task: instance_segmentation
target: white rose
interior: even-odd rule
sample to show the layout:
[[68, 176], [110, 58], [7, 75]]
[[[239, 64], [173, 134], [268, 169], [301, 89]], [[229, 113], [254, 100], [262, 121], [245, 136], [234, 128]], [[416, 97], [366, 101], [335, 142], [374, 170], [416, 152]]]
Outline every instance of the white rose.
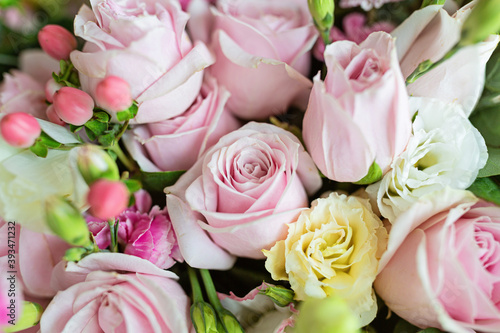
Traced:
[[367, 200], [355, 197], [332, 193], [328, 197], [315, 200], [310, 209], [303, 211], [296, 222], [289, 224], [288, 237], [284, 240], [280, 241], [269, 251], [264, 251], [267, 258], [265, 266], [275, 280], [289, 280], [297, 300], [303, 300], [309, 297], [322, 298], [329, 296], [336, 296], [345, 300], [359, 320], [361, 325], [365, 326], [375, 318], [377, 306], [372, 286], [378, 269], [378, 261], [385, 248], [387, 240], [387, 233], [380, 220], [372, 211]]
[[418, 112], [413, 123], [413, 135], [410, 139], [406, 150], [397, 158], [393, 162], [390, 170], [381, 181], [368, 187], [367, 191], [372, 199], [376, 200], [381, 214], [392, 222], [400, 214], [407, 209], [423, 195], [449, 187], [460, 189], [466, 189], [473, 183], [479, 171], [485, 164], [488, 158], [487, 149], [483, 138], [466, 117], [462, 107], [458, 104], [450, 104], [436, 99], [413, 97], [409, 99], [411, 111]]
[[[51, 195], [58, 195], [63, 196], [70, 200], [80, 209], [85, 208], [85, 198], [88, 188], [76, 167], [76, 153], [79, 148], [75, 148], [69, 151], [55, 150], [49, 150], [47, 157], [43, 158], [37, 156], [28, 149], [12, 149], [0, 136], [0, 216], [7, 221], [14, 221], [28, 228], [38, 232], [51, 233], [45, 222], [44, 204], [47, 197]], [[60, 126], [40, 121], [43, 130], [52, 137], [63, 143], [76, 143], [71, 140], [72, 135]]]

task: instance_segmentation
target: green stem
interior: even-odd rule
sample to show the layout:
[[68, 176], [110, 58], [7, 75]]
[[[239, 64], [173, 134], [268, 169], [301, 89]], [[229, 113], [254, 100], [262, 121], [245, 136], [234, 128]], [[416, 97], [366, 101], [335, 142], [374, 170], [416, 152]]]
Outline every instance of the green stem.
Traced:
[[118, 252], [117, 234], [118, 226], [118, 222], [113, 219], [110, 219], [108, 222], [110, 229], [111, 240], [110, 251], [115, 253]]
[[462, 47], [458, 43], [439, 60], [433, 63], [429, 63], [429, 59], [419, 64], [415, 70], [407, 77], [406, 82], [406, 86], [414, 82], [419, 78], [438, 66], [443, 63], [457, 53]]
[[127, 129], [129, 122], [129, 120], [127, 120], [123, 125], [117, 135], [115, 140], [116, 140], [117, 143], [119, 140], [123, 135]]
[[211, 277], [209, 271], [205, 269], [201, 269], [200, 272], [205, 288], [208, 298], [211, 304], [218, 314], [219, 313], [223, 310], [223, 308], [217, 295], [217, 293]]
[[193, 304], [195, 303], [202, 302], [204, 301], [202, 293], [202, 290], [197, 277], [196, 272], [193, 268], [188, 266], [188, 274], [192, 290], [193, 296]]
[[120, 147], [118, 143], [115, 143], [109, 147], [110, 150], [114, 152], [117, 156], [118, 158], [128, 170], [132, 173], [138, 169], [134, 161], [128, 158], [127, 156]]
[[74, 65], [70, 62], [67, 69], [62, 78], [63, 81], [64, 79], [64, 81], [68, 80], [71, 74], [74, 67]]

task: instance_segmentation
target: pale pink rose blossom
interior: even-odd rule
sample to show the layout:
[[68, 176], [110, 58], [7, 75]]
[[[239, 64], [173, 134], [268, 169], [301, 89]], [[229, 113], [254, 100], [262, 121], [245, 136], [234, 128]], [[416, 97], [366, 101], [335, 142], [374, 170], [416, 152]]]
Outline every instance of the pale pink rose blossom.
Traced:
[[[196, 29], [213, 31], [211, 46], [216, 56], [217, 61], [209, 70], [219, 83], [227, 88], [231, 94], [227, 107], [237, 116], [246, 119], [261, 119], [284, 112], [292, 104], [305, 107], [312, 82], [307, 77], [310, 66], [310, 52], [317, 38], [317, 33], [314, 27], [305, 1], [257, 0], [253, 1], [235, 0], [235, 1], [219, 1], [217, 8], [211, 7], [212, 20], [199, 16], [208, 22], [212, 21], [213, 28], [203, 26]], [[191, 29], [195, 36], [204, 34], [195, 30], [192, 24]]]
[[139, 110], [134, 122], [146, 123], [168, 119], [184, 112], [192, 103], [198, 94], [202, 83], [203, 69], [215, 61], [203, 43], [198, 42], [193, 46], [185, 30], [188, 14], [181, 11], [179, 3], [173, 0], [152, 1], [100, 0], [92, 0], [92, 9], [86, 6], [82, 7], [75, 19], [75, 34], [87, 41], [82, 52], [74, 51], [71, 55], [71, 60], [80, 74], [80, 79], [83, 89], [94, 97], [97, 84], [107, 76], [117, 76], [128, 82], [131, 88], [131, 97], [138, 102]]
[[[450, 103], [457, 102], [463, 106], [467, 116], [471, 113], [483, 90], [485, 73], [485, 66], [492, 53], [495, 49], [500, 39], [499, 35], [492, 35], [486, 41], [462, 49], [445, 62], [418, 79], [407, 87], [409, 94], [413, 96], [438, 98]], [[442, 6], [432, 5], [416, 11], [391, 33], [396, 39], [396, 48], [402, 71], [405, 78], [411, 74], [421, 62], [427, 60], [436, 61], [442, 58], [460, 39], [461, 26], [473, 7], [474, 1], [459, 10], [451, 16]]]
[[[180, 333], [189, 332], [191, 328], [191, 321], [189, 317], [189, 299], [176, 281], [171, 278], [176, 278], [174, 274], [162, 270], [142, 259], [118, 253], [102, 253], [88, 256], [78, 263], [84, 265], [89, 262], [96, 264], [87, 274], [83, 273], [79, 276], [85, 280], [73, 284], [56, 295], [45, 311], [40, 322], [42, 332], [84, 331], [95, 332], [143, 332], [166, 333], [171, 332]], [[112, 271], [110, 267], [116, 268], [121, 266], [117, 262], [121, 257], [124, 270], [119, 273]], [[113, 262], [104, 260], [98, 261], [94, 260], [93, 256], [103, 257], [108, 255]], [[148, 263], [153, 267], [145, 267], [143, 263]]]
[[[162, 269], [166, 269], [183, 260], [178, 247], [176, 237], [171, 224], [169, 216], [165, 208], [161, 210], [158, 206], [151, 207], [151, 198], [146, 191], [141, 190], [135, 194], [136, 203], [133, 206], [126, 209], [117, 217], [118, 223], [118, 242], [123, 245], [123, 253], [139, 257], [149, 261]], [[93, 234], [97, 244], [100, 249], [105, 249], [109, 246], [111, 242], [109, 225], [107, 221], [91, 216], [87, 216], [86, 218], [89, 229]]]
[[[390, 33], [395, 27], [391, 22], [385, 21], [376, 22], [370, 26], [367, 23], [366, 15], [356, 12], [346, 15], [342, 22], [343, 31], [334, 26], [330, 33], [330, 39], [332, 42], [342, 40], [350, 40], [357, 44], [362, 43], [372, 32], [381, 31]], [[319, 38], [314, 48], [314, 55], [318, 60], [324, 61], [324, 57], [323, 55], [325, 48], [324, 42]]]
[[403, 0], [341, 0], [340, 3], [340, 7], [343, 8], [348, 8], [360, 6], [363, 10], [368, 11], [372, 9], [373, 8], [379, 8], [383, 5], [387, 3], [394, 2], [398, 2]]
[[435, 327], [448, 332], [466, 333], [475, 331], [492, 333], [499, 331], [500, 325], [500, 207], [475, 198], [470, 192], [449, 189], [433, 195], [426, 196], [395, 220], [390, 232], [387, 252], [381, 258], [378, 277], [375, 281], [375, 288], [378, 294], [392, 311], [411, 323], [422, 328]]
[[303, 138], [308, 150], [319, 169], [328, 178], [342, 182], [355, 182], [366, 176], [371, 165], [376, 162], [384, 173], [388, 170], [394, 157], [403, 151], [411, 134], [411, 121], [405, 84], [398, 63], [393, 40], [390, 35], [384, 32], [374, 32], [359, 46], [349, 41], [340, 41], [329, 45], [325, 52], [325, 62], [328, 70], [325, 80], [321, 81], [319, 73], [314, 79], [314, 85], [303, 122]]
[[217, 85], [215, 80], [208, 78], [202, 87], [200, 94], [190, 108], [184, 113], [171, 119], [160, 122], [138, 126], [124, 135], [124, 142], [128, 150], [143, 171], [150, 172], [188, 170], [195, 163], [205, 150], [212, 146], [224, 135], [240, 127], [240, 123], [225, 107], [229, 94], [225, 88]]
[[222, 249], [234, 255], [253, 258], [265, 258], [261, 249], [269, 249], [278, 240], [286, 237], [287, 230], [286, 223], [292, 222], [308, 204], [308, 196], [316, 192], [321, 185], [321, 180], [310, 156], [306, 153], [299, 140], [289, 132], [272, 125], [252, 122], [221, 138], [217, 144], [211, 148], [171, 187], [166, 188], [168, 209], [183, 258], [192, 266], [201, 268], [228, 269], [233, 265], [234, 258]]

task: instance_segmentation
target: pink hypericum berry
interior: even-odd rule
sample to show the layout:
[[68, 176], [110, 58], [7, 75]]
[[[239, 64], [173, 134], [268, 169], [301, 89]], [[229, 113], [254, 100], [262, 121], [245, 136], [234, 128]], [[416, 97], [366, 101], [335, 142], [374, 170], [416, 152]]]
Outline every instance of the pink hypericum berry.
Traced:
[[49, 121], [55, 124], [63, 126], [67, 123], [63, 122], [58, 115], [55, 110], [54, 105], [50, 105], [47, 109], [46, 111], [46, 115]]
[[54, 79], [50, 78], [52, 79], [48, 80], [45, 86], [45, 95], [46, 99], [49, 103], [53, 103], [53, 96], [58, 90], [62, 88], [62, 87], [60, 84], [56, 83]]
[[60, 119], [67, 123], [79, 126], [85, 124], [93, 115], [94, 102], [91, 96], [81, 90], [70, 87], [63, 87], [54, 94], [54, 104], [55, 110]]
[[91, 185], [89, 191], [87, 198], [87, 201], [90, 206], [90, 214], [104, 220], [106, 220], [114, 218], [127, 208], [129, 200], [129, 192], [126, 186], [121, 181], [112, 181], [105, 179], [100, 179]]
[[67, 30], [61, 26], [57, 25], [47, 25], [43, 28], [42, 28], [38, 34], [38, 40], [42, 48], [48, 55], [57, 60], [68, 60], [71, 52], [76, 49], [77, 45], [76, 38]]
[[32, 146], [41, 133], [41, 128], [36, 119], [32, 115], [22, 112], [6, 114], [0, 121], [0, 132], [4, 140], [11, 146], [21, 148], [26, 148]]
[[124, 80], [118, 77], [114, 76], [109, 76], [104, 79], [97, 85], [96, 90], [96, 101], [99, 106], [106, 110], [114, 112], [122, 111], [127, 109], [131, 106], [133, 101], [131, 95], [130, 87], [128, 83]]

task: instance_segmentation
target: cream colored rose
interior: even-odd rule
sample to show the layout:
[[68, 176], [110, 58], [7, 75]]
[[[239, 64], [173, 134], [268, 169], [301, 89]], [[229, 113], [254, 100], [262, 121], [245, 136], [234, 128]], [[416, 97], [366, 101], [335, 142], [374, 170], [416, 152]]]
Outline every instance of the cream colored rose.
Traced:
[[381, 221], [372, 211], [367, 200], [355, 197], [332, 193], [328, 197], [315, 200], [310, 209], [303, 211], [296, 222], [289, 224], [288, 237], [284, 240], [277, 242], [271, 250], [264, 252], [267, 257], [265, 266], [275, 280], [288, 280], [298, 300], [303, 300], [308, 297], [321, 298], [333, 295], [343, 298], [350, 306], [354, 313], [358, 315], [363, 326], [372, 321], [376, 314], [377, 306], [372, 286], [377, 272], [379, 259], [386, 246], [387, 240], [387, 233]]

